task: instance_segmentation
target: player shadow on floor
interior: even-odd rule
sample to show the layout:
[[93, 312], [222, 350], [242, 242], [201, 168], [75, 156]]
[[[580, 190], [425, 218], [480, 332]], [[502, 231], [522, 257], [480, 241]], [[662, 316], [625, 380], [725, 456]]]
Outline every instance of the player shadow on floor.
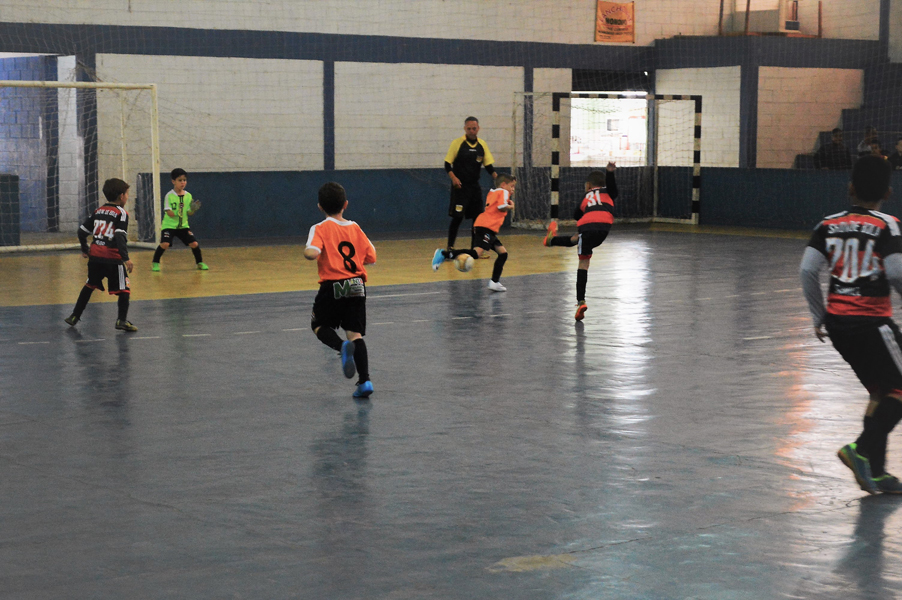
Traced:
[[[859, 502], [859, 511], [851, 538], [846, 550], [833, 571], [834, 575], [844, 581], [840, 588], [845, 589], [851, 587], [858, 590], [862, 597], [887, 598], [895, 597], [898, 571], [895, 564], [887, 565], [885, 542], [889, 534], [886, 530], [886, 523], [902, 505], [902, 497], [885, 494], [862, 497]], [[887, 578], [887, 567], [892, 576]], [[893, 543], [894, 548], [898, 548], [898, 543]], [[893, 551], [890, 556], [896, 556]]]

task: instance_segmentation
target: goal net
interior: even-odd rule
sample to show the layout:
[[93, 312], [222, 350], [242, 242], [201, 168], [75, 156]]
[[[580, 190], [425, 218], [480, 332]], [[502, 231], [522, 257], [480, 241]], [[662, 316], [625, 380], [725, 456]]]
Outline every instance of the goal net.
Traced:
[[104, 180], [118, 177], [131, 185], [127, 210], [132, 218], [129, 227], [130, 244], [150, 248], [159, 238], [159, 225], [156, 215], [160, 197], [156, 91], [154, 84], [137, 84], [37, 81], [0, 81], [0, 252], [78, 248], [77, 229], [92, 212], [106, 201], [101, 194]]
[[620, 221], [697, 223], [700, 203], [701, 177], [700, 169], [702, 97], [698, 96], [586, 93], [516, 93], [513, 112], [514, 141], [512, 151], [517, 179], [517, 207], [512, 217], [512, 226], [524, 228], [544, 228], [551, 218], [566, 223], [584, 196], [584, 183], [589, 171], [604, 170], [609, 161], [616, 164], [619, 196], [615, 201], [615, 218]]

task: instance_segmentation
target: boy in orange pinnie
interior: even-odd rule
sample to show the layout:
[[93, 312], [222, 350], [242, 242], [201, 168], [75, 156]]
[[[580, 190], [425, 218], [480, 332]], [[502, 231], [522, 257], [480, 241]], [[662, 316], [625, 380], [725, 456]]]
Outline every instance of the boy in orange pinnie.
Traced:
[[[366, 272], [364, 265], [375, 264], [377, 251], [357, 223], [344, 219], [343, 212], [348, 204], [345, 189], [337, 183], [331, 182], [323, 185], [318, 192], [318, 206], [327, 218], [310, 229], [304, 255], [307, 260], [317, 260], [320, 288], [313, 305], [311, 326], [318, 339], [341, 354], [343, 374], [349, 379], [358, 373], [358, 383], [353, 398], [366, 399], [375, 391], [369, 377], [367, 348], [363, 339], [366, 327]], [[342, 341], [336, 330], [339, 326], [345, 330], [347, 341]]]
[[490, 191], [486, 199], [486, 206], [484, 212], [478, 215], [474, 221], [471, 249], [467, 250], [436, 250], [432, 262], [433, 270], [437, 270], [443, 261], [453, 259], [462, 254], [471, 255], [474, 259], [481, 258], [484, 253], [493, 249], [497, 255], [494, 265], [492, 277], [488, 284], [490, 290], [496, 292], [504, 292], [508, 289], [499, 282], [508, 254], [497, 234], [504, 221], [507, 214], [515, 208], [512, 200], [516, 187], [516, 178], [511, 175], [499, 174], [495, 182], [496, 188]]

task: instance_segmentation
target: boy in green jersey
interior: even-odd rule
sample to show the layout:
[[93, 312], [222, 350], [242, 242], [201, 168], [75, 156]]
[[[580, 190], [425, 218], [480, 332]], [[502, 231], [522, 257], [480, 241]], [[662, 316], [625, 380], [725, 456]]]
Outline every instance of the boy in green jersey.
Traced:
[[186, 245], [190, 247], [194, 255], [198, 270], [208, 270], [208, 266], [203, 261], [199, 244], [189, 227], [188, 217], [194, 214], [201, 206], [200, 201], [194, 201], [192, 195], [185, 190], [187, 183], [187, 174], [184, 169], [176, 168], [171, 173], [173, 188], [166, 196], [163, 203], [164, 216], [162, 222], [161, 242], [155, 252], [152, 262], [152, 271], [160, 272], [160, 261], [163, 254], [171, 245], [173, 236], [179, 239]]

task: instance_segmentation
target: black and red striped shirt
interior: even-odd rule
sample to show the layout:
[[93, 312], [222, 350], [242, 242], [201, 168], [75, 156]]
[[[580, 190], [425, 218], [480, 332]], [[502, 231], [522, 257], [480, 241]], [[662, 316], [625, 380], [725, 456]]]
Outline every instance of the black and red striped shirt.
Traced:
[[574, 217], [577, 221], [577, 227], [579, 232], [594, 230], [610, 230], [614, 221], [613, 213], [614, 207], [614, 200], [619, 196], [613, 171], [606, 171], [606, 187], [594, 188], [588, 191], [578, 207], [574, 210]]
[[827, 314], [843, 316], [891, 317], [892, 313], [889, 283], [885, 273], [883, 261], [889, 255], [902, 252], [902, 233], [898, 219], [894, 216], [853, 205], [851, 210], [828, 216], [816, 227], [808, 245], [823, 254], [828, 259], [830, 278], [827, 301]]
[[[84, 252], [88, 254], [90, 262], [121, 263], [128, 260], [127, 241], [128, 213], [124, 208], [116, 204], [108, 203], [98, 208], [81, 226], [78, 232], [78, 236]], [[87, 247], [87, 238], [90, 234], [93, 238], [90, 248]]]

